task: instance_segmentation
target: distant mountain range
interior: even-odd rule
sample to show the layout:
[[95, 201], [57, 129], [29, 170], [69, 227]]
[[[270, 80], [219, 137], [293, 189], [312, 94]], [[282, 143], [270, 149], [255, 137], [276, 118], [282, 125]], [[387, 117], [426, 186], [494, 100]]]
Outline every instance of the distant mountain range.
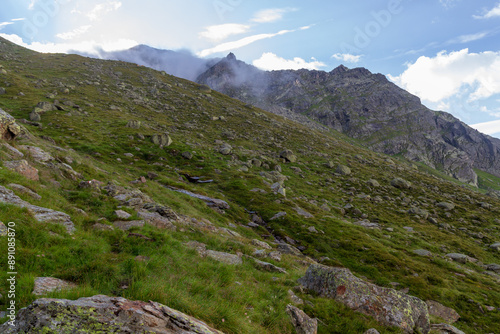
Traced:
[[373, 150], [391, 155], [398, 155], [415, 162], [421, 162], [431, 167], [445, 172], [456, 179], [477, 186], [477, 175], [474, 169], [478, 169], [500, 177], [500, 140], [481, 133], [445, 112], [431, 110], [422, 105], [419, 98], [398, 87], [381, 74], [374, 74], [363, 68], [350, 69], [341, 65], [330, 72], [303, 70], [264, 71], [238, 60], [232, 53], [222, 59], [200, 59], [188, 53], [160, 50], [141, 45], [128, 50], [101, 54], [103, 58], [127, 61], [165, 71], [170, 74], [208, 85], [213, 89], [232, 97], [261, 108], [314, 126], [318, 123], [341, 132], [359, 141]]

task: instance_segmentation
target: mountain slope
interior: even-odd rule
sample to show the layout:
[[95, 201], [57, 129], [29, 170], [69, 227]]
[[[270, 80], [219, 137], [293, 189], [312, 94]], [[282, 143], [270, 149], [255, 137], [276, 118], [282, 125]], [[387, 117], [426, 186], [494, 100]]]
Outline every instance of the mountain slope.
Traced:
[[[431, 300], [454, 309], [462, 317], [453, 325], [468, 333], [494, 333], [500, 321], [500, 296], [498, 268], [500, 261], [500, 200], [455, 182], [446, 181], [438, 172], [394, 160], [343, 140], [344, 136], [334, 130], [318, 131], [234, 99], [201, 85], [129, 63], [85, 58], [76, 55], [37, 54], [0, 39], [0, 86], [6, 89], [0, 100], [0, 129], [2, 133], [0, 144], [0, 222], [16, 224], [17, 309], [31, 305], [22, 313], [54, 320], [72, 318], [75, 313], [54, 311], [70, 304], [93, 306], [85, 300], [60, 302], [55, 309], [32, 293], [44, 276], [66, 280], [73, 290], [44, 292], [44, 296], [74, 300], [85, 296], [94, 301], [108, 299], [94, 295], [114, 296], [105, 317], [113, 317], [124, 309], [135, 315], [151, 300], [194, 317], [225, 333], [295, 333], [286, 306], [294, 302], [311, 317], [318, 318], [318, 333], [362, 333], [372, 327], [383, 333], [405, 333], [404, 328], [377, 321], [380, 317], [355, 311], [338, 301], [304, 289], [298, 284], [313, 263], [350, 269], [350, 279], [379, 291], [394, 291], [392, 299]], [[2, 310], [9, 304], [7, 272], [2, 270], [0, 287]], [[347, 297], [347, 283], [333, 290]], [[0, 235], [0, 249], [7, 250], [8, 239]], [[115, 330], [120, 318], [113, 318], [107, 325]], [[155, 323], [167, 317], [158, 314], [148, 320]], [[383, 304], [369, 311], [382, 311], [392, 306]], [[7, 256], [1, 256], [0, 265], [7, 269]], [[92, 310], [83, 312], [87, 321], [93, 319]], [[138, 302], [124, 303], [119, 297]], [[432, 323], [445, 321], [433, 316]]]
[[473, 169], [479, 169], [500, 177], [500, 140], [482, 134], [466, 125], [447, 113], [431, 111], [421, 104], [419, 99], [391, 83], [382, 74], [373, 74], [362, 68], [351, 69], [341, 66], [329, 72], [301, 70], [295, 71], [279, 71], [265, 72], [239, 61], [231, 54], [198, 77], [197, 82], [205, 84], [218, 91], [270, 111], [283, 110], [306, 116], [360, 141], [376, 151], [392, 155], [401, 155], [411, 161], [422, 162], [462, 181], [477, 185], [477, 176]]
[[84, 56], [96, 56], [102, 59], [117, 60], [135, 63], [142, 66], [146, 66], [161, 71], [165, 71], [169, 74], [189, 80], [193, 81], [202, 73], [219, 61], [219, 59], [202, 59], [193, 55], [188, 51], [175, 51], [158, 49], [145, 45], [138, 45], [129, 49], [121, 51], [114, 51], [108, 52], [101, 49], [97, 55], [79, 53]]

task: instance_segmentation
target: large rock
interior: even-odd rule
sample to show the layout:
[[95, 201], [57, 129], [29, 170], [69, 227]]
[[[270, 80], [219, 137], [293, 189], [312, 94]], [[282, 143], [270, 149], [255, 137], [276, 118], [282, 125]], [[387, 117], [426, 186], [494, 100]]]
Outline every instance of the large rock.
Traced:
[[20, 174], [33, 181], [38, 181], [39, 179], [38, 170], [30, 165], [27, 161], [23, 159], [24, 160], [5, 161], [4, 164], [5, 167]]
[[14, 117], [13, 117], [2, 109], [0, 109], [0, 139], [6, 140], [10, 140], [14, 139], [21, 133], [21, 129], [20, 127], [15, 121]]
[[292, 163], [296, 161], [297, 159], [296, 155], [294, 155], [294, 154], [291, 150], [287, 149], [281, 152], [280, 153], [280, 157], [284, 159], [286, 162], [290, 162]]
[[305, 313], [301, 310], [294, 306], [289, 304], [286, 308], [287, 313], [290, 317], [293, 324], [296, 330], [297, 334], [317, 334], [317, 319], [312, 319]]
[[22, 150], [27, 151], [29, 156], [34, 160], [39, 163], [44, 164], [51, 161], [56, 160], [50, 154], [46, 152], [42, 149], [38, 147], [34, 146], [23, 145], [23, 146], [18, 147]]
[[110, 297], [101, 295], [73, 300], [55, 299], [45, 298], [36, 300], [29, 306], [20, 310], [17, 315], [12, 327], [9, 322], [0, 325], [0, 332], [5, 334], [24, 333], [52, 333], [56, 334], [77, 333], [115, 333], [126, 334], [147, 333], [170, 334], [224, 334], [210, 327], [201, 321], [156, 302], [131, 301], [120, 297]]
[[448, 324], [433, 324], [431, 327], [433, 331], [433, 333], [440, 334], [465, 334], [464, 332], [460, 330], [455, 327]]
[[455, 323], [460, 317], [460, 315], [453, 309], [445, 306], [435, 301], [429, 300], [426, 303], [428, 307], [429, 313], [431, 315], [436, 316], [442, 319], [448, 323], [451, 324]]
[[41, 207], [33, 205], [23, 200], [14, 194], [13, 191], [6, 188], [0, 185], [0, 202], [17, 206], [23, 208], [27, 208], [29, 212], [33, 215], [35, 219], [41, 222], [56, 223], [64, 226], [69, 234], [71, 234], [74, 232], [75, 228], [70, 216], [65, 213], [46, 208]]
[[162, 147], [168, 146], [172, 144], [172, 140], [168, 134], [156, 134], [152, 136], [151, 139], [154, 144], [159, 146]]
[[396, 188], [403, 189], [407, 189], [411, 188], [411, 184], [410, 182], [398, 177], [396, 177], [391, 181], [391, 185]]
[[299, 279], [299, 283], [309, 290], [313, 291], [323, 297], [331, 298], [346, 305], [352, 309], [371, 316], [381, 323], [388, 326], [397, 326], [403, 329], [407, 333], [412, 333], [416, 330], [422, 333], [428, 333], [430, 329], [429, 316], [426, 304], [422, 300], [393, 289], [380, 287], [355, 277], [348, 269], [331, 267], [315, 264], [309, 267], [304, 277]]
[[335, 172], [338, 174], [343, 175], [349, 175], [351, 174], [351, 170], [348, 166], [342, 165], [338, 165]]

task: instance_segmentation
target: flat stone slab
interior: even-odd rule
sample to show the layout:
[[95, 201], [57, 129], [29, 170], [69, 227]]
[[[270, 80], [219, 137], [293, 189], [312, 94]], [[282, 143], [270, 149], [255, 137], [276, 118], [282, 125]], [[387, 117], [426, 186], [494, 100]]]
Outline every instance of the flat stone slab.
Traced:
[[76, 284], [59, 279], [51, 277], [36, 277], [34, 283], [34, 289], [32, 293], [36, 295], [44, 295], [56, 291], [67, 290], [78, 287]]
[[236, 255], [223, 252], [215, 251], [211, 250], [207, 250], [205, 253], [207, 257], [209, 257], [220, 262], [232, 265], [237, 265], [242, 264], [242, 259]]
[[6, 334], [23, 333], [37, 333], [48, 332], [57, 334], [68, 333], [114, 333], [133, 334], [137, 333], [202, 334], [222, 334], [224, 333], [212, 328], [203, 322], [197, 319], [161, 304], [155, 302], [133, 301], [118, 297], [110, 297], [103, 295], [71, 300], [46, 298], [38, 299], [27, 307], [19, 310], [13, 327], [8, 323], [0, 324], [0, 333]]
[[207, 196], [196, 194], [192, 192], [186, 190], [173, 188], [174, 187], [169, 187], [167, 188], [177, 192], [182, 193], [187, 195], [201, 200], [205, 202], [208, 206], [216, 208], [223, 210], [226, 210], [230, 208], [229, 204], [226, 202], [222, 200], [213, 198]]
[[71, 218], [68, 214], [58, 211], [33, 205], [23, 200], [13, 193], [13, 191], [6, 188], [0, 185], [0, 202], [17, 206], [22, 208], [26, 208], [33, 214], [34, 218], [40, 222], [56, 223], [64, 226], [69, 234], [72, 234], [75, 230], [74, 224], [71, 220]]
[[133, 221], [117, 221], [113, 222], [113, 225], [117, 228], [122, 230], [125, 231], [129, 230], [135, 227], [142, 227], [145, 225], [145, 221], [143, 220], [135, 220]]

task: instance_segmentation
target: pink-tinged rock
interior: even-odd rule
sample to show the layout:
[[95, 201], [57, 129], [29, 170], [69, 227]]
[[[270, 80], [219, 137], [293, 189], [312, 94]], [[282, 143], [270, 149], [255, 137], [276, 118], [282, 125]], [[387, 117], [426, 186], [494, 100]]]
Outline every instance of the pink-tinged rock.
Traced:
[[346, 305], [352, 309], [373, 317], [382, 324], [388, 326], [397, 326], [403, 329], [407, 333], [414, 333], [414, 331], [421, 333], [428, 333], [430, 329], [429, 316], [426, 303], [418, 298], [414, 297], [393, 289], [381, 287], [362, 280], [356, 277], [346, 268], [329, 267], [317, 264], [313, 264], [308, 269], [304, 277], [299, 279], [299, 283], [309, 290], [313, 291], [323, 297], [331, 298]]
[[38, 170], [30, 165], [29, 164], [26, 160], [15, 160], [13, 161], [8, 161], [4, 162], [4, 166], [9, 169], [14, 171], [24, 176], [29, 179], [34, 181], [38, 181], [39, 179]]

